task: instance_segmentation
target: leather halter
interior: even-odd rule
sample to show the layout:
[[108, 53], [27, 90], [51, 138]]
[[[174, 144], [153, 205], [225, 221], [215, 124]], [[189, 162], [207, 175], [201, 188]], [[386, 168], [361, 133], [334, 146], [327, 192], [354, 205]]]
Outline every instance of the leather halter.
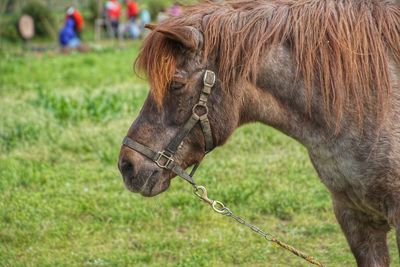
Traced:
[[164, 150], [158, 152], [145, 145], [141, 144], [126, 136], [123, 141], [123, 145], [142, 154], [154, 162], [160, 168], [169, 170], [173, 172], [195, 186], [195, 182], [192, 178], [199, 165], [199, 163], [194, 166], [190, 174], [189, 174], [175, 162], [174, 157], [180, 145], [184, 139], [196, 125], [198, 123], [200, 123], [205, 141], [205, 152], [208, 153], [214, 148], [211, 127], [208, 118], [208, 105], [207, 107], [208, 98], [214, 85], [216, 80], [216, 76], [214, 72], [206, 69], [203, 80], [203, 86], [198, 103], [192, 108], [192, 115], [167, 146]]

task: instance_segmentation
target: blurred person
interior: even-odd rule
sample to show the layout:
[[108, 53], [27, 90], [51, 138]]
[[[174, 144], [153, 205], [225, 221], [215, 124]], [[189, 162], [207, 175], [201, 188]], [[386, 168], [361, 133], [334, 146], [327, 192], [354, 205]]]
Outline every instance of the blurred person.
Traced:
[[139, 11], [139, 7], [137, 2], [135, 1], [129, 0], [125, 0], [125, 1], [127, 8], [127, 25], [126, 30], [128, 33], [129, 37], [134, 38], [134, 39], [139, 38], [140, 34], [140, 29], [138, 21]]
[[81, 34], [83, 30], [84, 22], [83, 16], [81, 14], [79, 10], [72, 6], [67, 9], [67, 12], [65, 20], [66, 20], [71, 17], [75, 20], [75, 30], [79, 38], [81, 38]]
[[150, 13], [147, 9], [143, 9], [140, 13], [140, 18], [143, 24], [147, 24], [151, 22], [151, 17]]
[[119, 28], [119, 24], [121, 13], [122, 8], [121, 5], [118, 0], [108, 0], [106, 3], [105, 8], [106, 6], [106, 16], [109, 22], [110, 22], [114, 37], [118, 37]]
[[127, 8], [127, 17], [129, 21], [136, 21], [137, 18], [139, 14], [139, 6], [137, 2], [132, 0], [125, 0], [125, 1]]
[[82, 44], [78, 33], [82, 31], [83, 25], [83, 20], [82, 16], [76, 15], [81, 13], [76, 13], [76, 9], [70, 6], [67, 11], [65, 22], [63, 27], [59, 33], [59, 41], [62, 53], [67, 53], [74, 49], [76, 49], [81, 52], [84, 52], [88, 50], [86, 46]]
[[136, 26], [138, 27], [139, 33], [139, 34], [138, 38], [142, 38], [146, 36], [149, 31], [146, 28], [145, 30], [145, 25], [151, 23], [151, 17], [150, 13], [147, 9], [146, 5], [142, 5], [141, 4], [140, 9], [138, 16], [136, 18]]

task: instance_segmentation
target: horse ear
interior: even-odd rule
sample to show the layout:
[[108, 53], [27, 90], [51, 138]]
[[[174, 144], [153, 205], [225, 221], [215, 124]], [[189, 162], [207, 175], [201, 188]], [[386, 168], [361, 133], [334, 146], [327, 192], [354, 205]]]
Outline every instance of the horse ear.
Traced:
[[147, 29], [151, 30], [151, 31], [155, 29], [157, 26], [156, 24], [145, 24], [144, 28], [145, 27]]
[[163, 25], [161, 25], [157, 27], [156, 26], [155, 31], [156, 31], [163, 34], [168, 38], [178, 42], [182, 44], [187, 48], [194, 51], [198, 49], [200, 45], [202, 38], [200, 31], [193, 27], [189, 26], [175, 26], [163, 27]]

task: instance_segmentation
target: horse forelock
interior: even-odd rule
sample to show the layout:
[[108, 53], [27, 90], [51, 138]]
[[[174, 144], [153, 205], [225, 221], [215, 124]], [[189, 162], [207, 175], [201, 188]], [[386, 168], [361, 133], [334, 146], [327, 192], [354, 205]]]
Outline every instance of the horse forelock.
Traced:
[[[393, 56], [395, 61], [400, 64], [400, 7], [387, 1], [369, 0], [316, 1], [302, 0], [292, 0], [254, 1], [230, 1], [219, 3], [205, 3], [187, 8], [182, 16], [168, 21], [171, 26], [175, 24], [195, 26], [204, 34], [203, 58], [214, 58], [222, 87], [227, 89], [240, 79], [245, 79], [255, 83], [261, 62], [271, 48], [277, 45], [286, 44], [291, 48], [299, 73], [304, 82], [307, 92], [307, 105], [311, 110], [311, 101], [314, 88], [321, 90], [322, 103], [327, 120], [338, 126], [344, 114], [346, 106], [352, 105], [361, 123], [366, 105], [371, 104], [374, 108], [378, 118], [383, 116], [392, 86], [390, 79], [389, 54]], [[155, 98], [160, 104], [176, 67], [176, 52], [173, 45], [164, 37], [152, 32], [145, 42], [137, 62], [147, 72]]]
[[157, 105], [161, 106], [164, 97], [167, 91], [168, 86], [172, 80], [176, 69], [177, 57], [176, 52], [176, 48], [171, 40], [170, 40], [160, 33], [154, 32], [149, 34], [144, 43], [135, 64], [135, 68], [146, 73], [151, 86], [151, 93]]

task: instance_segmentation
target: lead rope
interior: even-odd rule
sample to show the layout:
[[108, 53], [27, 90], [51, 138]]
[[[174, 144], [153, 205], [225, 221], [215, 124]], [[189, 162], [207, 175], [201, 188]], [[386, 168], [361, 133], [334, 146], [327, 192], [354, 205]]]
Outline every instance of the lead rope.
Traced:
[[211, 206], [214, 211], [219, 214], [232, 218], [237, 222], [247, 227], [267, 240], [274, 243], [280, 247], [288, 251], [312, 264], [317, 266], [324, 267], [322, 263], [313, 257], [306, 254], [305, 253], [282, 241], [281, 241], [272, 235], [249, 223], [240, 217], [236, 215], [227, 207], [221, 202], [216, 200], [212, 200], [208, 198], [207, 191], [205, 187], [192, 183], [194, 190], [194, 194], [199, 198]]

